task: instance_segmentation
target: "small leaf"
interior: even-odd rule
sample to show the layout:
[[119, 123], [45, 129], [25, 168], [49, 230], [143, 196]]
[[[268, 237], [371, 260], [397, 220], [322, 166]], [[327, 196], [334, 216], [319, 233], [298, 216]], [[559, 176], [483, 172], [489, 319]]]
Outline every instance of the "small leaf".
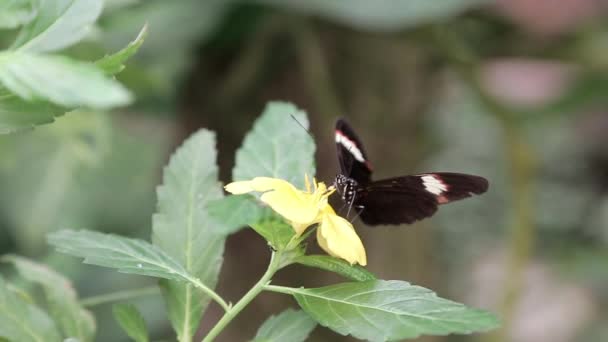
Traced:
[[276, 217], [269, 217], [269, 218], [251, 225], [252, 228], [265, 239], [266, 239], [271, 246], [276, 250], [284, 250], [287, 245], [295, 234], [295, 230], [281, 219]]
[[73, 45], [79, 41], [89, 33], [93, 25], [101, 13], [103, 5], [103, 0], [45, 0], [39, 1], [40, 5], [38, 11], [39, 15], [27, 25], [23, 27], [12, 46], [11, 49], [19, 49], [23, 51], [38, 52], [46, 52], [55, 51]]
[[0, 134], [7, 134], [30, 129], [36, 126], [53, 122], [57, 116], [64, 114], [67, 110], [43, 101], [26, 101], [0, 87]]
[[219, 200], [211, 201], [207, 208], [209, 214], [217, 220], [223, 223], [220, 227], [226, 230], [219, 232], [228, 235], [236, 232], [243, 227], [256, 223], [266, 216], [271, 215], [268, 209], [263, 207], [256, 201], [255, 197], [246, 195], [232, 195]]
[[78, 62], [62, 56], [48, 56], [9, 51], [0, 53], [0, 83], [9, 90], [26, 100], [46, 100], [67, 107], [76, 107], [81, 106], [104, 109], [125, 105], [131, 102], [131, 94], [120, 83], [107, 77], [93, 63]]
[[143, 240], [128, 238], [115, 235], [82, 230], [78, 231], [63, 230], [49, 234], [48, 240], [50, 244], [56, 247], [58, 251], [78, 257], [83, 257], [85, 263], [112, 268], [116, 268], [119, 272], [143, 275], [181, 281], [186, 281], [192, 278], [184, 268], [176, 261], [159, 248]]
[[0, 336], [6, 338], [11, 341], [28, 342], [39, 342], [43, 341], [47, 342], [59, 342], [61, 339], [55, 327], [54, 322], [50, 319], [46, 313], [37, 307], [25, 301], [20, 297], [8, 289], [7, 284], [1, 276], [0, 278]]
[[291, 291], [301, 307], [314, 319], [322, 325], [344, 335], [350, 334], [356, 338], [374, 341], [389, 341], [412, 338], [422, 335], [445, 335], [453, 333], [465, 334], [493, 329], [499, 325], [497, 319], [490, 313], [480, 310], [468, 308], [461, 304], [440, 298], [430, 290], [401, 281], [379, 281], [344, 283], [315, 289], [293, 288]]
[[113, 75], [118, 73], [122, 71], [125, 67], [124, 63], [137, 52], [137, 51], [143, 43], [146, 36], [148, 32], [148, 28], [147, 23], [141, 30], [135, 40], [130, 43], [124, 48], [117, 52], [111, 55], [108, 55], [99, 60], [94, 63], [108, 75]]
[[329, 256], [321, 255], [308, 255], [295, 258], [294, 262], [307, 266], [321, 269], [336, 273], [355, 281], [368, 281], [377, 279], [374, 274], [373, 274], [364, 268], [358, 265], [351, 265], [344, 260]]
[[[188, 272], [212, 289], [216, 286], [220, 270], [226, 235], [218, 233], [225, 230], [221, 221], [213, 220], [208, 213], [207, 206], [209, 202], [223, 198], [223, 191], [218, 179], [218, 169], [216, 163], [215, 134], [203, 128], [186, 140], [173, 155], [163, 174], [163, 184], [157, 189], [158, 199], [158, 211], [153, 217], [153, 230], [152, 239], [153, 243], [183, 265]], [[170, 320], [181, 341], [191, 340], [198, 327], [203, 313], [209, 302], [209, 298], [189, 284], [163, 281], [161, 285], [162, 292], [167, 302]]]
[[304, 174], [311, 176], [315, 174], [314, 156], [315, 146], [314, 142], [307, 131], [308, 125], [308, 120], [305, 113], [289, 103], [279, 102], [270, 102], [259, 119], [257, 119], [252, 130], [247, 134], [241, 147], [236, 154], [236, 164], [233, 170], [233, 180], [247, 180], [257, 177], [264, 176], [284, 179], [300, 188], [304, 187]]
[[114, 317], [119, 324], [127, 334], [130, 337], [137, 342], [149, 342], [147, 327], [146, 329], [146, 324], [141, 314], [133, 304], [115, 304], [112, 308]]
[[4, 256], [2, 260], [13, 263], [22, 277], [30, 281], [40, 284], [44, 289], [45, 294], [50, 311], [54, 319], [62, 330], [64, 336], [76, 338], [83, 342], [88, 341], [92, 341], [95, 333], [95, 322], [94, 318], [90, 312], [86, 310], [79, 304], [77, 295], [71, 283], [61, 275], [46, 266], [35, 263], [27, 259], [16, 256]]
[[305, 312], [288, 309], [276, 316], [272, 316], [263, 323], [256, 335], [253, 342], [298, 342], [305, 341], [308, 336], [316, 326], [318, 324]]
[[9, 29], [18, 27], [31, 21], [36, 15], [37, 11], [32, 0], [12, 0], [10, 1], [4, 1], [0, 3], [0, 28], [5, 28]]

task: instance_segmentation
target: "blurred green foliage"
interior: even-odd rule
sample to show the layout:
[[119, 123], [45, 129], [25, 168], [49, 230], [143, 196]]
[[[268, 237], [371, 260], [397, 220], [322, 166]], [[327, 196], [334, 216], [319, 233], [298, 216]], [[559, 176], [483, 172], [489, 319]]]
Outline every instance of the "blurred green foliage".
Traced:
[[[594, 303], [592, 317], [578, 323], [574, 341], [605, 340], [608, 309], [605, 283], [608, 230], [606, 129], [606, 14], [602, 8], [564, 32], [541, 36], [489, 1], [455, 0], [440, 2], [420, 1], [332, 2], [264, 1], [62, 0], [0, 0], [0, 133], [21, 132], [0, 136], [0, 246], [3, 251], [40, 258], [70, 277], [79, 292], [91, 295], [146, 285], [145, 280], [130, 280], [96, 269], [84, 268], [47, 253], [46, 233], [67, 227], [82, 227], [140, 237], [149, 237], [150, 218], [156, 202], [154, 192], [169, 151], [188, 133], [204, 125], [218, 132], [220, 175], [227, 175], [234, 162], [230, 157], [246, 129], [268, 99], [291, 100], [311, 113], [312, 131], [318, 141], [318, 174], [329, 179], [335, 170], [330, 128], [335, 116], [348, 115], [361, 129], [379, 176], [415, 170], [461, 171], [483, 175], [491, 180], [491, 190], [484, 198], [446, 206], [431, 222], [399, 231], [360, 229], [371, 256], [371, 270], [380, 275], [394, 274], [470, 301], [480, 282], [473, 275], [483, 260], [494, 260], [494, 269], [512, 271], [494, 255], [521, 255], [513, 279], [526, 279], [521, 270], [531, 263], [540, 263], [556, 273], [555, 281], [580, 289]], [[495, 59], [511, 59], [556, 62], [570, 70], [572, 78], [557, 95], [532, 105], [512, 103], [499, 92], [487, 93], [490, 86], [482, 81], [486, 65]], [[532, 161], [533, 174], [524, 177], [531, 187], [518, 185], [509, 135], [513, 130]], [[227, 242], [226, 267], [237, 267], [244, 254], [265, 254], [249, 245], [254, 236], [243, 231]], [[159, 301], [141, 299], [137, 303], [156, 336], [171, 336]], [[275, 309], [257, 305], [228, 340], [251, 339], [264, 316]], [[100, 342], [124, 339], [105, 307], [95, 307]], [[235, 284], [252, 281], [251, 268], [242, 266], [226, 277], [227, 294], [236, 298], [244, 290]], [[324, 285], [324, 272], [286, 275], [286, 282], [305, 278]], [[527, 239], [510, 241], [523, 216]], [[314, 331], [309, 339], [337, 341], [338, 337]], [[540, 23], [552, 21], [548, 11], [534, 17]], [[501, 301], [499, 293], [482, 305], [488, 308]], [[203, 318], [202, 331], [217, 314], [212, 311]], [[118, 63], [104, 68], [107, 55], [118, 57]], [[143, 43], [137, 37], [147, 22], [149, 31]], [[518, 203], [525, 203], [530, 212], [518, 216]], [[302, 129], [293, 122], [285, 122], [284, 131]], [[139, 51], [121, 50], [133, 39]], [[530, 80], [522, 79], [509, 89], [524, 88]], [[521, 285], [513, 297], [524, 294], [527, 286]], [[539, 317], [531, 310], [521, 317]], [[502, 280], [485, 280], [486, 287]]]

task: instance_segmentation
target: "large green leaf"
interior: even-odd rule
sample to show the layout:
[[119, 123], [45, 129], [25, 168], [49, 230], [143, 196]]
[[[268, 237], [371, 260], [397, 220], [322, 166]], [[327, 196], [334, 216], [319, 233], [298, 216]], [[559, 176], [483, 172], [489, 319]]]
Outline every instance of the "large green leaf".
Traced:
[[[158, 189], [158, 212], [153, 217], [153, 229], [152, 242], [182, 264], [186, 270], [211, 289], [215, 287], [221, 266], [225, 237], [220, 226], [222, 222], [213, 220], [206, 208], [209, 202], [223, 197], [223, 191], [218, 179], [218, 169], [216, 165], [215, 135], [211, 132], [203, 129], [189, 137], [172, 156], [168, 166], [164, 169], [163, 184]], [[209, 298], [189, 284], [163, 281], [161, 285], [167, 302], [170, 319], [180, 341], [190, 341], [197, 329], [204, 310], [209, 302]]]
[[78, 231], [63, 230], [49, 234], [49, 243], [56, 247], [58, 251], [75, 256], [84, 258], [85, 263], [117, 269], [121, 272], [184, 281], [192, 279], [182, 265], [158, 247], [142, 240], [123, 237], [117, 235], [100, 233], [92, 231]]
[[276, 316], [272, 316], [264, 322], [262, 326], [259, 329], [254, 339], [254, 342], [298, 342], [305, 341], [312, 330], [316, 327], [317, 323], [307, 314], [301, 311], [297, 311], [289, 309]]
[[291, 0], [255, 0], [259, 2], [297, 10], [309, 14], [313, 14], [363, 30], [378, 31], [391, 31], [403, 29], [439, 20], [449, 16], [458, 14], [468, 9], [481, 4], [490, 2], [490, 0], [443, 0], [439, 1], [419, 0], [386, 0], [370, 1], [362, 0], [340, 1], [311, 0], [307, 1]]
[[51, 315], [61, 329], [64, 337], [78, 338], [80, 342], [92, 341], [95, 333], [95, 322], [91, 313], [83, 308], [79, 303], [77, 295], [72, 285], [65, 277], [45, 266], [17, 256], [4, 256], [3, 260], [13, 263], [22, 277], [28, 280], [39, 284], [43, 287]]
[[114, 317], [116, 320], [127, 334], [130, 337], [137, 342], [149, 342], [147, 327], [146, 329], [146, 324], [141, 314], [133, 304], [117, 304], [112, 307]]
[[132, 99], [130, 92], [123, 87], [120, 83], [108, 77], [92, 63], [79, 62], [60, 56], [39, 55], [14, 51], [0, 52], [0, 83], [6, 88], [26, 100], [46, 100], [67, 107], [76, 107], [81, 106], [104, 109], [129, 104]]
[[111, 55], [106, 56], [99, 60], [94, 63], [107, 74], [112, 75], [116, 74], [120, 72], [125, 68], [124, 63], [131, 57], [136, 53], [143, 43], [146, 36], [148, 32], [148, 27], [146, 24], [141, 30], [135, 39], [124, 48], [117, 52]]
[[356, 281], [368, 281], [377, 279], [374, 274], [371, 273], [361, 266], [357, 265], [351, 265], [347, 262], [345, 260], [325, 255], [304, 255], [294, 259], [294, 262], [307, 266], [321, 269], [333, 272]]
[[440, 298], [430, 290], [401, 281], [377, 281], [345, 283], [314, 289], [294, 288], [290, 290], [302, 308], [319, 323], [343, 335], [349, 334], [357, 338], [373, 341], [388, 341], [412, 338], [422, 335], [446, 335], [452, 333], [469, 333], [489, 330], [498, 327], [497, 319], [489, 313], [480, 310], [468, 308], [461, 304]]
[[231, 234], [237, 231], [241, 228], [258, 222], [266, 216], [272, 215], [267, 208], [262, 207], [253, 196], [245, 195], [232, 195], [209, 203], [208, 208], [209, 213], [217, 220], [223, 223], [219, 228], [224, 228], [223, 234]]
[[0, 336], [12, 341], [27, 342], [58, 342], [62, 340], [53, 322], [44, 311], [26, 301], [19, 296], [8, 289], [7, 284], [1, 276], [0, 279]]
[[39, 0], [38, 14], [36, 18], [23, 27], [13, 45], [12, 49], [26, 50], [32, 52], [44, 52], [55, 51], [69, 46], [76, 43], [86, 36], [101, 13], [103, 4], [103, 0]]
[[5, 0], [0, 3], [0, 28], [14, 28], [29, 22], [35, 17], [37, 12], [33, 0]]
[[261, 176], [280, 178], [286, 180], [300, 188], [304, 187], [304, 173], [312, 177], [315, 173], [314, 157], [315, 145], [308, 131], [308, 120], [305, 113], [289, 103], [279, 102], [270, 102], [266, 107], [261, 117], [256, 121], [252, 130], [247, 134], [241, 147], [236, 154], [236, 164], [233, 170], [233, 180], [246, 180]]

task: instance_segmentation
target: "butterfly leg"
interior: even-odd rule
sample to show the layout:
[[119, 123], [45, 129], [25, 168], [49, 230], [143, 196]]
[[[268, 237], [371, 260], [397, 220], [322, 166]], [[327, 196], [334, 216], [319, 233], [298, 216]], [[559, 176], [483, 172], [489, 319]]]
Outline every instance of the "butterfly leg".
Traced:
[[[353, 196], [351, 200], [348, 203], [348, 210], [346, 216], [347, 220], [348, 219], [350, 212], [353, 206], [355, 200], [355, 196]], [[345, 186], [345, 190], [346, 192], [346, 188]]]
[[352, 218], [354, 219], [350, 220], [351, 224], [354, 224], [357, 219], [358, 219], [364, 208], [364, 206], [355, 206], [356, 210], [356, 215]]

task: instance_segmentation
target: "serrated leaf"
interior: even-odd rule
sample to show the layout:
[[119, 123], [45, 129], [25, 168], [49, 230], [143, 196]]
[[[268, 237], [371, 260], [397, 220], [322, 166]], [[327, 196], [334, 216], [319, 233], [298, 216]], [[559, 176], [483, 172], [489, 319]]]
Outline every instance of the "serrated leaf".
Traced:
[[232, 195], [209, 203], [207, 209], [211, 215], [218, 221], [223, 223], [220, 228], [225, 229], [219, 233], [228, 235], [236, 232], [244, 227], [255, 223], [267, 216], [271, 215], [268, 210], [260, 205], [253, 196], [245, 195]]
[[146, 329], [146, 324], [141, 314], [133, 304], [117, 304], [112, 306], [113, 316], [130, 338], [137, 342], [149, 342], [147, 327]]
[[72, 45], [78, 42], [89, 33], [94, 23], [102, 12], [103, 0], [39, 0], [38, 15], [35, 19], [23, 27], [12, 46], [11, 49], [18, 49], [23, 51], [38, 52], [46, 52], [55, 51]]
[[64, 337], [78, 338], [81, 342], [92, 341], [95, 333], [95, 322], [94, 318], [90, 312], [86, 310], [79, 304], [77, 295], [71, 283], [61, 275], [46, 266], [35, 263], [27, 259], [16, 256], [4, 256], [1, 260], [13, 263], [21, 276], [25, 279], [39, 284], [43, 287], [51, 315], [61, 329]]
[[272, 316], [264, 322], [258, 331], [253, 341], [254, 342], [298, 342], [305, 341], [308, 336], [316, 326], [317, 324], [309, 315], [302, 311], [288, 309], [276, 316]]
[[25, 301], [20, 297], [8, 289], [7, 284], [0, 275], [0, 336], [6, 338], [11, 341], [28, 342], [59, 342], [61, 339], [57, 331], [53, 322], [46, 313], [37, 307]]
[[[153, 217], [153, 243], [183, 265], [186, 270], [210, 288], [215, 288], [221, 265], [224, 248], [225, 234], [217, 233], [222, 231], [221, 222], [210, 217], [207, 208], [208, 202], [223, 198], [223, 190], [218, 180], [218, 169], [216, 165], [215, 134], [203, 129], [189, 137], [172, 156], [168, 166], [164, 168], [163, 183], [157, 190], [158, 198], [158, 211]], [[180, 341], [190, 340], [196, 331], [203, 313], [209, 302], [209, 298], [189, 284], [163, 281], [161, 287], [168, 306], [169, 316]]]
[[372, 281], [340, 284], [314, 289], [295, 288], [290, 290], [303, 310], [319, 323], [343, 335], [351, 335], [357, 338], [372, 341], [390, 341], [413, 338], [423, 335], [445, 335], [453, 333], [465, 334], [493, 329], [499, 325], [497, 319], [490, 313], [480, 310], [468, 308], [462, 304], [443, 299], [430, 290], [401, 281], [378, 281]]
[[14, 51], [0, 52], [0, 83], [10, 91], [27, 100], [46, 100], [65, 107], [77, 107], [82, 106], [103, 109], [125, 105], [131, 102], [132, 96], [120, 83], [107, 77], [94, 64], [76, 61], [60, 56], [37, 55]]
[[359, 265], [351, 265], [344, 260], [329, 256], [323, 255], [306, 255], [295, 258], [294, 262], [307, 266], [321, 269], [336, 273], [353, 280], [358, 281], [368, 281], [377, 279], [375, 275]]
[[489, 0], [443, 0], [439, 1], [419, 0], [382, 0], [370, 2], [365, 0], [337, 1], [311, 0], [307, 1], [291, 0], [256, 0], [259, 2], [284, 7], [336, 21], [358, 29], [383, 32], [399, 30], [433, 22], [451, 16], [456, 15], [470, 8], [489, 2]]
[[0, 2], [0, 28], [15, 28], [31, 21], [36, 15], [37, 11], [32, 0], [11, 0]]
[[252, 130], [247, 134], [241, 147], [236, 154], [236, 163], [232, 173], [234, 181], [247, 180], [257, 177], [264, 176], [284, 179], [300, 188], [304, 188], [304, 174], [311, 176], [315, 174], [314, 156], [315, 148], [314, 142], [307, 131], [309, 123], [306, 114], [290, 103], [280, 102], [270, 102], [266, 107], [261, 117], [256, 120]]
[[13, 94], [8, 93], [4, 88], [0, 87], [0, 134], [7, 134], [30, 129], [36, 126], [53, 122], [57, 116], [64, 114], [67, 110], [43, 101], [26, 101]]
[[146, 36], [148, 32], [148, 28], [147, 23], [141, 30], [135, 40], [129, 43], [127, 46], [116, 53], [106, 56], [99, 60], [94, 63], [108, 75], [113, 75], [118, 73], [122, 71], [125, 67], [124, 63], [137, 52], [137, 51], [143, 43]]
[[269, 217], [269, 218], [255, 223], [251, 225], [252, 228], [265, 239], [266, 239], [271, 246], [276, 250], [284, 250], [287, 245], [295, 234], [294, 229], [288, 224], [278, 217]]
[[48, 235], [49, 243], [54, 246], [60, 252], [83, 258], [85, 263], [112, 268], [116, 268], [119, 272], [142, 275], [181, 281], [186, 281], [192, 278], [181, 264], [158, 247], [142, 240], [123, 237], [116, 235], [83, 230], [79, 231], [62, 230]]

